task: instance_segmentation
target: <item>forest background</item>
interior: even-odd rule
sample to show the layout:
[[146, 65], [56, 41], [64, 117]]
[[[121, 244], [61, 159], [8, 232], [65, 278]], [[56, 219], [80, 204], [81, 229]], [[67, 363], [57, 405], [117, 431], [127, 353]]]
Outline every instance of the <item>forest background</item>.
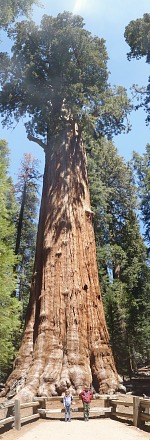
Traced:
[[[148, 108], [149, 87], [137, 95], [143, 101], [133, 101], [127, 104], [127, 118], [132, 121], [135, 129], [126, 134], [128, 130], [127, 124], [126, 129], [123, 120], [120, 125], [114, 124], [114, 129], [109, 129], [110, 121], [105, 119], [105, 126], [100, 139], [85, 131], [85, 142], [88, 158], [88, 168], [92, 208], [95, 214], [94, 221], [100, 282], [101, 286], [106, 317], [112, 349], [118, 371], [122, 374], [130, 374], [141, 365], [148, 364], [150, 355], [149, 336], [150, 271], [149, 266], [149, 240], [150, 236], [149, 225], [149, 190], [150, 192], [148, 129], [144, 120], [149, 117]], [[24, 140], [26, 135], [23, 123], [19, 123], [17, 127], [8, 135], [7, 125], [2, 132], [0, 144], [1, 150], [0, 178], [1, 184], [0, 247], [0, 310], [2, 319], [0, 325], [0, 343], [1, 347], [0, 362], [0, 380], [5, 380], [12, 367], [12, 363], [20, 342], [28, 302], [34, 257], [38, 211], [39, 207], [38, 192], [41, 186], [42, 165], [37, 162], [37, 157], [42, 161], [42, 157], [37, 155], [37, 151], [29, 141]], [[144, 82], [137, 85], [146, 87], [148, 82], [149, 44], [143, 49], [138, 40], [137, 52], [133, 50], [133, 41], [130, 37], [130, 27], [125, 36], [131, 46], [125, 45], [125, 52], [131, 52], [133, 76], [136, 68], [145, 73]], [[81, 1], [70, 4], [65, 8], [76, 14], [82, 13], [87, 29], [102, 38], [106, 39], [106, 32], [101, 22], [100, 29], [96, 32], [96, 15], [89, 27], [86, 17], [91, 14], [89, 3]], [[117, 68], [111, 78], [111, 83], [128, 89], [132, 84], [130, 73], [127, 75], [129, 84], [125, 84], [119, 73], [123, 71], [124, 56], [121, 49], [118, 56], [117, 48], [114, 43], [113, 50], [114, 60], [121, 58], [121, 69]], [[141, 15], [137, 17], [137, 8], [134, 8], [134, 14], [130, 11], [130, 19], [125, 23], [127, 27], [130, 20], [141, 18], [143, 37], [140, 42], [145, 41], [145, 21], [146, 23], [146, 36], [150, 30], [150, 16], [142, 3]], [[55, 15], [64, 10], [64, 4], [58, 5], [54, 8], [49, 2], [46, 6], [46, 10], [42, 11], [36, 6], [33, 12], [33, 20], [39, 23], [43, 14]], [[105, 26], [111, 21], [115, 27], [116, 19], [119, 27], [118, 1], [116, 7], [112, 8], [114, 21], [108, 11]], [[6, 38], [6, 31], [2, 30], [2, 50], [10, 50], [10, 43]], [[107, 112], [118, 118], [109, 100]], [[112, 28], [106, 43], [108, 57]], [[140, 102], [144, 105], [137, 110], [131, 113], [132, 106], [137, 106]], [[117, 148], [122, 143], [123, 158], [119, 154]], [[136, 152], [132, 155], [128, 148], [129, 143]], [[11, 161], [7, 160], [11, 149]], [[146, 21], [141, 17], [146, 13]], [[20, 170], [17, 178], [17, 170], [20, 165]], [[125, 27], [121, 38], [124, 39]], [[111, 68], [108, 61], [108, 70]], [[125, 161], [130, 158], [130, 163]], [[130, 97], [132, 93], [128, 90]], [[102, 14], [102, 4], [100, 10]]]

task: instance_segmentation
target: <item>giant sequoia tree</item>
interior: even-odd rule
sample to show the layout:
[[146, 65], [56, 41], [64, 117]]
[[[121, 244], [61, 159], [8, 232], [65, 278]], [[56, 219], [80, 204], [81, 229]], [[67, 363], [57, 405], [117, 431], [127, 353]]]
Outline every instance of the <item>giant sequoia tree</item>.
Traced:
[[86, 157], [82, 139], [82, 130], [87, 126], [89, 131], [95, 129], [99, 133], [111, 135], [125, 129], [123, 121], [129, 109], [129, 103], [125, 92], [121, 87], [112, 91], [107, 82], [107, 56], [104, 40], [92, 36], [84, 27], [82, 18], [68, 13], [62, 13], [55, 18], [44, 16], [40, 27], [28, 22], [19, 23], [9, 34], [14, 40], [11, 60], [5, 53], [2, 57], [2, 79], [1, 108], [4, 124], [11, 123], [12, 113], [16, 120], [27, 113], [30, 118], [26, 126], [28, 138], [41, 146], [45, 153], [45, 166], [42, 197], [33, 278], [25, 329], [19, 353], [15, 363], [15, 368], [7, 382], [6, 391], [16, 382], [20, 383], [20, 394], [23, 398], [35, 395], [50, 395], [61, 394], [67, 386], [78, 392], [85, 383], [92, 383], [96, 391], [104, 392], [118, 390], [119, 381], [109, 343], [98, 279], [94, 236], [87, 177]]

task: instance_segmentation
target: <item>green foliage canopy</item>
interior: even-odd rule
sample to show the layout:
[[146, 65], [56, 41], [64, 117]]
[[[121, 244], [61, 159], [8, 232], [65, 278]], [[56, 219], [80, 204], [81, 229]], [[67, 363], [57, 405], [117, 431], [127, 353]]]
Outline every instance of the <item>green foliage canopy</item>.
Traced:
[[47, 142], [57, 132], [63, 129], [64, 124], [77, 122], [81, 131], [86, 124], [101, 134], [105, 134], [111, 137], [113, 133], [118, 133], [126, 129], [124, 122], [131, 108], [125, 89], [121, 87], [111, 89], [108, 82], [107, 62], [108, 58], [104, 40], [97, 37], [92, 37], [91, 33], [85, 30], [82, 17], [65, 12], [56, 17], [44, 16], [39, 27], [33, 22], [25, 22], [17, 23], [14, 29], [9, 30], [8, 34], [14, 41], [11, 58], [6, 54], [1, 54], [1, 101], [0, 108], [3, 119], [3, 124], [8, 126], [12, 121], [13, 116], [17, 121], [23, 116], [29, 115], [30, 119], [26, 126], [28, 137], [35, 136]]
[[18, 265], [16, 263], [17, 280], [18, 278], [17, 287], [17, 295], [22, 304], [22, 314], [21, 318], [22, 322], [22, 327], [24, 327], [27, 306], [29, 298], [31, 281], [33, 270], [35, 251], [37, 228], [37, 213], [39, 205], [38, 192], [38, 182], [40, 177], [38, 169], [39, 165], [37, 160], [30, 154], [24, 154], [24, 155], [18, 177], [18, 182], [15, 187], [17, 199], [20, 207], [20, 212], [17, 221], [17, 232], [15, 252], [19, 257]]
[[147, 144], [146, 149], [146, 153], [144, 153], [142, 157], [138, 153], [134, 152], [133, 157], [133, 163], [134, 169], [136, 172], [138, 183], [138, 192], [140, 200], [140, 208], [141, 210], [143, 223], [145, 227], [145, 238], [149, 247], [150, 247], [150, 144]]
[[14, 22], [17, 17], [21, 15], [25, 15], [28, 16], [31, 11], [31, 8], [33, 4], [38, 4], [38, 0], [0, 0], [0, 12], [1, 10], [0, 19], [0, 27], [5, 28], [11, 23]]
[[1, 315], [0, 324], [0, 372], [0, 379], [2, 380], [11, 364], [15, 355], [14, 340], [19, 330], [19, 313], [20, 307], [17, 299], [12, 297], [12, 294], [16, 286], [16, 280], [13, 273], [13, 269], [16, 259], [14, 252], [15, 228], [13, 221], [15, 206], [15, 201], [13, 196], [14, 190], [11, 180], [7, 177], [8, 161], [8, 150], [6, 142], [1, 140], [0, 143], [0, 204], [1, 208], [0, 213], [0, 317]]
[[[130, 47], [130, 51], [127, 55], [128, 60], [131, 60], [133, 58], [139, 59], [144, 56], [146, 57], [146, 62], [150, 64], [150, 14], [145, 13], [142, 18], [136, 19], [138, 20], [133, 20], [126, 26], [124, 35], [127, 43]], [[133, 87], [135, 95], [137, 99], [137, 104], [135, 108], [144, 107], [148, 115], [146, 119], [147, 125], [150, 121], [150, 77], [149, 78], [147, 88], [143, 89], [143, 87], [139, 89], [136, 85]]]
[[142, 18], [137, 19], [132, 21], [126, 26], [124, 36], [125, 36], [125, 40], [130, 47], [130, 51], [127, 55], [128, 59], [130, 60], [133, 58], [139, 59], [144, 56], [146, 56], [146, 62], [149, 63], [150, 61], [150, 14], [146, 13], [145, 13]]
[[113, 352], [118, 370], [121, 374], [130, 373], [131, 359], [135, 367], [143, 359], [147, 360], [148, 352], [149, 330], [149, 321], [148, 314], [150, 298], [150, 271], [147, 260], [147, 254], [143, 239], [141, 236], [139, 224], [137, 216], [137, 201], [136, 188], [134, 184], [134, 179], [131, 167], [124, 162], [123, 158], [119, 156], [117, 150], [112, 142], [103, 139], [97, 141], [87, 137], [86, 132], [86, 140], [88, 155], [88, 170], [92, 208], [95, 213], [94, 221], [97, 251], [98, 266], [107, 323], [109, 331]]

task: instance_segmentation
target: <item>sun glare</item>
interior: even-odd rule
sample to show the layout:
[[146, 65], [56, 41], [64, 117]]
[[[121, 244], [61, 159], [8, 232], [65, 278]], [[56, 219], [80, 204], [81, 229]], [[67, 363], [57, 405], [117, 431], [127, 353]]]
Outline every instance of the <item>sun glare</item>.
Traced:
[[85, 9], [86, 5], [87, 7], [87, 1], [89, 0], [76, 0], [73, 8], [73, 13], [78, 13], [84, 9]]

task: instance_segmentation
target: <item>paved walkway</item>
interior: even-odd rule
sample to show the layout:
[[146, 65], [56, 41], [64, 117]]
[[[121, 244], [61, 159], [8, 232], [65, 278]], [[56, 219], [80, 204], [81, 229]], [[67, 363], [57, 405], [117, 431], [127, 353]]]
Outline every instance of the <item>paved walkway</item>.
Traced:
[[64, 440], [150, 440], [150, 433], [138, 429], [125, 423], [120, 422], [116, 421], [106, 418], [105, 419], [101, 418], [101, 419], [92, 420], [92, 418], [89, 422], [85, 422], [82, 420], [72, 420], [71, 423], [66, 423], [63, 421], [41, 420], [37, 422], [31, 423], [27, 426], [22, 428], [19, 432], [14, 430], [14, 429], [9, 432], [2, 435], [1, 439], [6, 440]]

